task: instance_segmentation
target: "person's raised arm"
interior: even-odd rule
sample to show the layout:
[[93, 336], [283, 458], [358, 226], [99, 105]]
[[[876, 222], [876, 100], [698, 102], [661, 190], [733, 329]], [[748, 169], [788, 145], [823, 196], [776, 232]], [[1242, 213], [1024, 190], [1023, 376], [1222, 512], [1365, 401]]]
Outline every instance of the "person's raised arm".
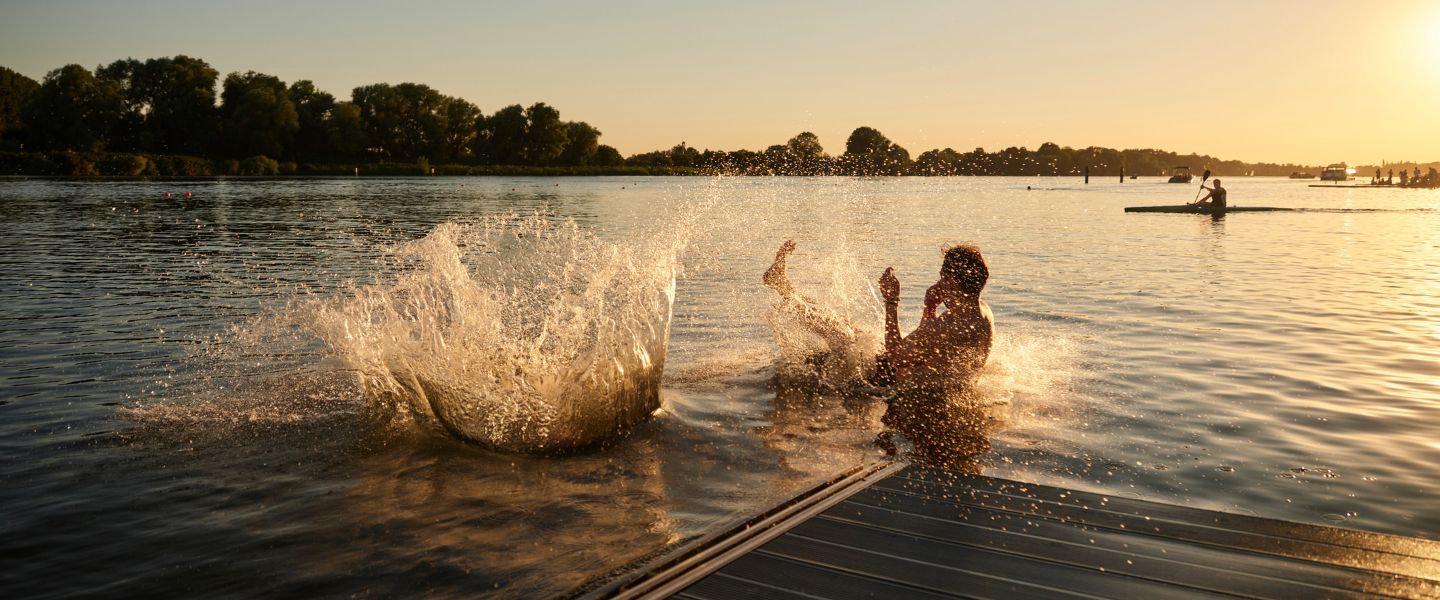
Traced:
[[887, 356], [894, 360], [902, 338], [900, 332], [898, 324], [899, 283], [893, 272], [893, 268], [887, 268], [879, 280], [880, 290], [885, 307], [885, 351]]

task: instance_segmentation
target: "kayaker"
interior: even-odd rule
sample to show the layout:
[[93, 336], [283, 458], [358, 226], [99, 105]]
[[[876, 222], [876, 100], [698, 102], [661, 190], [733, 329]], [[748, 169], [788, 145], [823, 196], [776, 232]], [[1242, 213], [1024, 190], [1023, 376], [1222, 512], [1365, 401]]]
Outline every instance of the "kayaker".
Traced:
[[1200, 188], [1209, 190], [1205, 197], [1196, 202], [1196, 206], [1207, 206], [1212, 208], [1223, 209], [1227, 206], [1226, 199], [1227, 191], [1222, 185], [1221, 180], [1217, 178], [1213, 182], [1213, 188], [1207, 187], [1202, 184]]

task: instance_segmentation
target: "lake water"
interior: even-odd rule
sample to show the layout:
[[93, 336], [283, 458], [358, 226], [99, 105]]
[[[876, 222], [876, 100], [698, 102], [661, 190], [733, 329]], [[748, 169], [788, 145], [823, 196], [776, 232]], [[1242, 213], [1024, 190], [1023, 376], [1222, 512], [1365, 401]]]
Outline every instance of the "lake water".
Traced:
[[[1228, 179], [1231, 204], [1317, 209], [1224, 216], [1124, 214], [1122, 206], [1189, 202], [1196, 186], [1051, 178], [630, 178], [618, 177], [136, 181], [0, 180], [0, 596], [37, 598], [94, 595], [164, 597], [405, 595], [527, 597], [563, 594], [625, 564], [753, 515], [852, 466], [885, 458], [875, 444], [884, 404], [776, 384], [777, 347], [770, 292], [758, 280], [782, 240], [799, 241], [789, 269], [800, 290], [872, 331], [880, 326], [871, 281], [893, 264], [902, 284], [901, 329], [912, 328], [947, 242], [974, 241], [990, 260], [998, 342], [977, 389], [994, 410], [989, 446], [968, 467], [990, 475], [1239, 513], [1440, 539], [1440, 190], [1314, 189], [1301, 180]], [[499, 452], [421, 422], [382, 417], [356, 380], [368, 373], [357, 358], [380, 352], [389, 363], [450, 370], [450, 356], [532, 370], [535, 353], [561, 353], [598, 331], [664, 331], [662, 294], [676, 271], [658, 414], [617, 441], [557, 456]], [[637, 277], [640, 302], [600, 299], [569, 312], [548, 304], [545, 350], [500, 330], [538, 304], [504, 304], [506, 295], [552, 289], [523, 277], [589, 277], [593, 271]], [[537, 221], [535, 254], [503, 264], [481, 243], [440, 235], [452, 227], [503, 226]], [[485, 285], [507, 317], [485, 322], [483, 307], [456, 310], [467, 286]], [[487, 394], [489, 383], [452, 372], [462, 394]], [[412, 330], [358, 329], [379, 320]], [[418, 330], [439, 321], [451, 338]], [[468, 277], [438, 266], [470, 265]], [[638, 322], [607, 317], [627, 309]]]

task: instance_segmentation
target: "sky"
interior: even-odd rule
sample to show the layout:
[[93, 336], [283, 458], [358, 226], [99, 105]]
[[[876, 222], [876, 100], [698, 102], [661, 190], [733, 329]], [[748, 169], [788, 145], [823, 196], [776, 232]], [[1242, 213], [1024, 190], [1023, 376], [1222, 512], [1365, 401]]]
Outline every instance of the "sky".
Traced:
[[205, 60], [222, 73], [255, 70], [290, 82], [307, 78], [343, 100], [359, 84], [415, 82], [469, 100], [488, 114], [507, 105], [545, 102], [560, 110], [563, 119], [587, 122], [603, 131], [602, 141], [628, 155], [686, 143], [696, 148], [761, 150], [806, 130], [816, 133], [829, 153], [840, 154], [852, 129], [870, 125], [909, 150], [1037, 147], [1046, 141], [1074, 147], [1154, 148], [1256, 162], [1377, 164], [1383, 161], [1440, 161], [1440, 0], [1389, 0], [1381, 2], [1218, 0], [1203, 2], [1103, 0], [974, 2], [608, 1], [331, 1], [0, 0], [0, 64], [36, 79], [69, 62], [92, 68], [119, 59], [187, 55]]

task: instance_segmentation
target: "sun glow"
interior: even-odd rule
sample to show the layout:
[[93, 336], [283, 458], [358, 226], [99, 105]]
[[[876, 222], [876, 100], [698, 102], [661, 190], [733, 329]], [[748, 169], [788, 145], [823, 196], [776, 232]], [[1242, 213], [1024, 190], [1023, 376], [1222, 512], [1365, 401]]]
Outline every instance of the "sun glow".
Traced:
[[1440, 62], [1440, 11], [1430, 18], [1430, 25], [1428, 29], [1424, 34], [1432, 62]]

